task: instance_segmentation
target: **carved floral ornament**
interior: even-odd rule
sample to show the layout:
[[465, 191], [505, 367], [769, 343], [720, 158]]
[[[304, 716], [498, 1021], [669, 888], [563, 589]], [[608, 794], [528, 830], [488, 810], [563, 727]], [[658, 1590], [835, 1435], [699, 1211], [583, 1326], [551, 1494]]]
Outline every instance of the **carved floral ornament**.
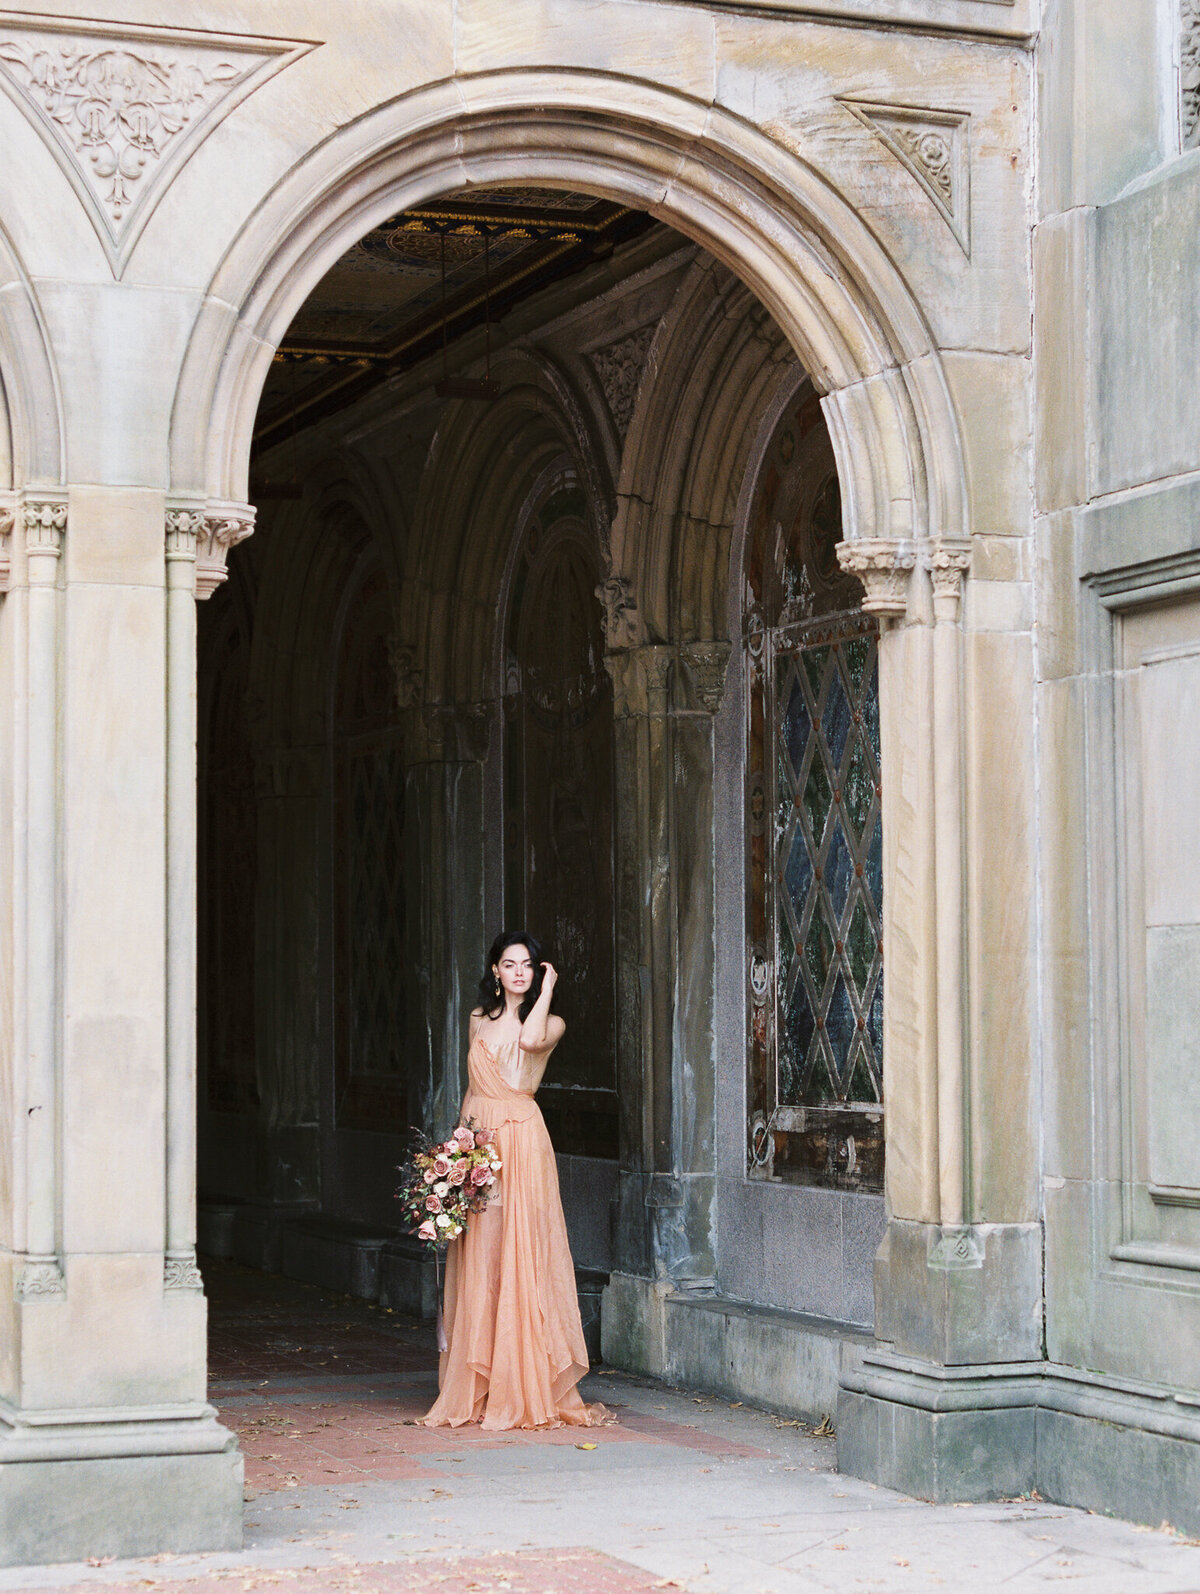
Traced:
[[19, 494], [0, 493], [0, 594], [11, 589], [13, 537], [19, 529], [24, 535], [24, 549], [27, 557], [44, 557], [55, 559], [59, 556], [67, 521], [67, 503], [64, 495], [48, 496], [44, 488], [39, 495], [22, 498]]
[[165, 532], [167, 560], [195, 560], [195, 595], [198, 600], [208, 598], [227, 578], [227, 557], [230, 549], [250, 536], [254, 530], [255, 508], [250, 504], [216, 501], [199, 508], [195, 506], [167, 509]]
[[863, 610], [877, 615], [882, 621], [903, 619], [907, 613], [910, 575], [918, 563], [929, 572], [937, 620], [954, 620], [958, 618], [963, 583], [970, 565], [970, 538], [940, 537], [921, 547], [909, 539], [853, 539], [839, 543], [836, 550], [840, 568], [858, 577], [864, 588]]
[[842, 97], [840, 103], [879, 139], [924, 190], [966, 254], [970, 255], [970, 197], [968, 132], [969, 118], [966, 113], [922, 107], [884, 104]]
[[42, 135], [83, 202], [117, 276], [173, 174], [207, 133], [255, 87], [314, 46], [300, 41], [189, 32], [172, 28], [139, 29], [95, 24], [74, 32], [52, 19], [7, 15], [0, 30], [0, 82]]
[[1180, 110], [1181, 140], [1183, 148], [1195, 147], [1200, 140], [1200, 0], [1180, 0]]

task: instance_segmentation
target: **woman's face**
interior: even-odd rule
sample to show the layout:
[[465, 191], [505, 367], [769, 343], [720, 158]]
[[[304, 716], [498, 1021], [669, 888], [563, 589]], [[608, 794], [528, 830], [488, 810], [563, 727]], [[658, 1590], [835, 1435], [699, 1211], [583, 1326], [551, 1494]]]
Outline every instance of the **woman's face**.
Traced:
[[523, 997], [529, 990], [534, 978], [535, 970], [528, 948], [521, 944], [514, 944], [504, 949], [498, 964], [494, 965], [494, 971], [505, 991]]

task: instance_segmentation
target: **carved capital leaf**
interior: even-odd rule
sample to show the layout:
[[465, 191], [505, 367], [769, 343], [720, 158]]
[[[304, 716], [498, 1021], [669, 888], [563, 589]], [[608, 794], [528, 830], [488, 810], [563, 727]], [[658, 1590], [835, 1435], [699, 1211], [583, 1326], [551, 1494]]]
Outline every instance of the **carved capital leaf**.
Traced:
[[610, 651], [635, 647], [640, 640], [640, 618], [636, 594], [631, 579], [614, 572], [594, 590], [603, 607], [606, 644]]
[[970, 564], [971, 548], [969, 538], [939, 538], [931, 544], [925, 560], [932, 582], [937, 618], [950, 619], [957, 618], [964, 580]]
[[164, 1260], [164, 1289], [170, 1291], [180, 1291], [194, 1293], [203, 1293], [203, 1281], [193, 1252], [179, 1255], [167, 1255]]
[[44, 1300], [65, 1295], [65, 1281], [60, 1263], [56, 1257], [34, 1257], [26, 1261], [17, 1277], [15, 1292], [17, 1299], [23, 1301]]
[[393, 636], [388, 640], [388, 657], [393, 679], [396, 703], [399, 708], [406, 711], [419, 707], [424, 695], [424, 674], [418, 662], [416, 649]]
[[25, 499], [20, 511], [27, 553], [55, 557], [59, 556], [67, 523], [68, 508], [65, 497]]
[[889, 539], [856, 539], [837, 543], [836, 552], [841, 568], [859, 579], [864, 588], [865, 595], [862, 607], [867, 612], [888, 618], [901, 618], [906, 611], [908, 578], [916, 562], [916, 550], [911, 542]]
[[38, 130], [83, 203], [115, 275], [119, 276], [138, 237], [176, 172], [211, 129], [254, 88], [314, 46], [301, 41], [48, 18], [43, 22], [26, 16], [0, 27], [0, 84]]
[[700, 707], [709, 714], [716, 714], [723, 700], [731, 649], [729, 643], [716, 641], [685, 644], [680, 650], [680, 659]]
[[840, 96], [840, 103], [879, 139], [924, 190], [966, 254], [970, 254], [970, 184], [968, 136], [969, 117], [966, 113], [922, 107], [884, 104]]
[[256, 511], [252, 505], [232, 502], [209, 502], [196, 531], [196, 599], [207, 599], [227, 578], [227, 556], [230, 549], [253, 534]]
[[0, 592], [8, 592], [11, 576], [11, 558], [12, 536], [17, 521], [17, 505], [15, 497], [8, 493], [0, 493]]
[[1182, 148], [1194, 148], [1200, 141], [1200, 0], [1180, 0], [1180, 127]]

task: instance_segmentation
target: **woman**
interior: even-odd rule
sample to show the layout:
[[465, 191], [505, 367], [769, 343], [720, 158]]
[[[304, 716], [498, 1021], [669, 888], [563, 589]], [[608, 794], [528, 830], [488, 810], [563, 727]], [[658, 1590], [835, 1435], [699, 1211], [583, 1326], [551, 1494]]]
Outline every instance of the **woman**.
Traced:
[[535, 1097], [551, 1053], [566, 1031], [564, 1021], [551, 1010], [557, 975], [534, 937], [505, 931], [493, 943], [477, 1006], [470, 1016], [469, 1081], [460, 1119], [494, 1131], [502, 1165], [498, 1193], [483, 1212], [472, 1216], [464, 1235], [448, 1247], [444, 1310], [448, 1347], [439, 1360], [439, 1397], [423, 1421], [428, 1427], [472, 1423], [499, 1430], [597, 1424], [606, 1418], [603, 1406], [584, 1404], [575, 1386], [588, 1368], [553, 1149]]

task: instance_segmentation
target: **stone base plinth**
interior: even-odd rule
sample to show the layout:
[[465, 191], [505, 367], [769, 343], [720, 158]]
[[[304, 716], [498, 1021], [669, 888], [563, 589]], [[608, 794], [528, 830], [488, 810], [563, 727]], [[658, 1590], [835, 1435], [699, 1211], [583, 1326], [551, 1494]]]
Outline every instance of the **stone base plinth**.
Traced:
[[233, 1448], [222, 1452], [193, 1455], [159, 1455], [52, 1461], [16, 1461], [0, 1464], [0, 1566], [23, 1566], [110, 1556], [118, 1558], [159, 1553], [240, 1549], [242, 1542], [243, 1500], [243, 1457]]
[[770, 1309], [715, 1296], [676, 1292], [663, 1282], [616, 1274], [605, 1291], [602, 1316], [602, 1340], [605, 1362], [623, 1369], [662, 1378], [671, 1383], [816, 1421], [833, 1414], [837, 1406], [840, 1347], [846, 1342], [865, 1347], [871, 1343], [870, 1336], [848, 1324], [814, 1316]]
[[888, 1347], [847, 1344], [843, 1350], [837, 1425], [839, 1470], [937, 1503], [1009, 1498], [1037, 1490], [1044, 1498], [1158, 1526], [1165, 1521], [1184, 1533], [1200, 1532], [1200, 1407], [1174, 1391], [1037, 1361], [946, 1367], [898, 1354]]

